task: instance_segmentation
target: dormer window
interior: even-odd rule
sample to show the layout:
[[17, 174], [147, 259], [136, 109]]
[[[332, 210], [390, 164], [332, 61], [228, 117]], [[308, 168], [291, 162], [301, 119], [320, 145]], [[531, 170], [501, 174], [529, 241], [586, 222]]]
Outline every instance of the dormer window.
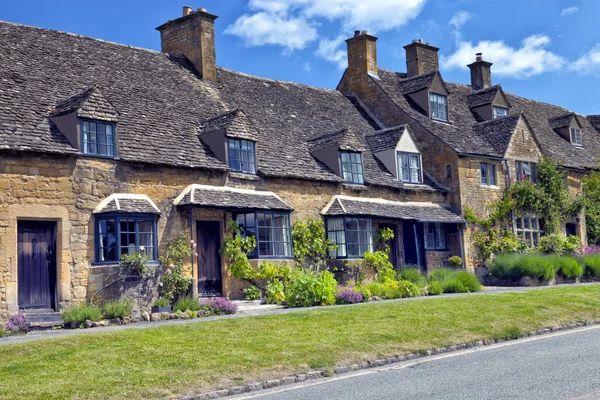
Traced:
[[570, 135], [571, 143], [576, 146], [583, 146], [582, 139], [581, 129], [579, 128], [575, 128], [571, 127], [570, 130]]
[[430, 93], [430, 108], [431, 118], [437, 120], [444, 121], [448, 121], [448, 111], [447, 96], [442, 95], [434, 93]]
[[421, 174], [420, 159], [420, 155], [415, 153], [398, 152], [398, 159], [399, 177], [402, 182], [413, 183], [421, 183]]
[[503, 107], [493, 106], [493, 118], [496, 119], [504, 117], [509, 115], [509, 111], [508, 108]]
[[87, 155], [91, 155], [107, 157], [115, 157], [115, 123], [86, 120], [82, 120], [80, 128], [81, 130], [81, 138], [82, 152]]
[[234, 171], [249, 174], [256, 174], [256, 151], [255, 142], [249, 140], [228, 138], [228, 155], [229, 167]]
[[363, 168], [362, 161], [362, 156], [360, 152], [340, 151], [340, 158], [341, 174], [343, 179], [345, 183], [358, 184], [364, 184]]

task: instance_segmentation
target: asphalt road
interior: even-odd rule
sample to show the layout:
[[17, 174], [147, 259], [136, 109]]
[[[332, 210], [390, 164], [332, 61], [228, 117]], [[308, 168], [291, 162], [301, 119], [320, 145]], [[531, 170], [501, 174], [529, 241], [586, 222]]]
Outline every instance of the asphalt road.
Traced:
[[230, 399], [287, 400], [317, 400], [420, 399], [570, 399], [584, 400], [600, 399], [600, 325], [566, 331], [457, 352], [428, 357], [399, 364], [318, 380], [237, 396]]

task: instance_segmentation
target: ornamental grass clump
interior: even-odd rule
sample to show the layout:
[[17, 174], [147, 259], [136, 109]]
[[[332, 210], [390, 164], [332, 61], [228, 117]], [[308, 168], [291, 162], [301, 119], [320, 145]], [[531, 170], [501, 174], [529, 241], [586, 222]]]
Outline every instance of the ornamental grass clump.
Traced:
[[549, 280], [554, 278], [559, 268], [560, 267], [553, 262], [553, 258], [539, 254], [534, 253], [532, 254], [502, 254], [497, 257], [490, 269], [490, 274], [496, 277], [515, 281], [523, 277], [529, 277], [544, 280]]
[[481, 284], [476, 276], [463, 270], [457, 270], [445, 268], [440, 268], [433, 271], [429, 274], [429, 280], [430, 284], [429, 291], [430, 294], [438, 294], [440, 287], [443, 293], [460, 293], [477, 292], [481, 290]]
[[398, 270], [397, 279], [400, 280], [405, 280], [415, 284], [421, 286], [427, 283], [427, 279], [422, 273], [420, 269], [415, 267], [405, 267]]
[[594, 253], [590, 254], [586, 254], [582, 255], [582, 259], [585, 265], [585, 272], [587, 276], [592, 277], [600, 277], [600, 253]]
[[61, 312], [61, 317], [65, 323], [68, 323], [80, 325], [84, 323], [86, 320], [95, 321], [100, 321], [103, 316], [101, 309], [99, 307], [92, 305], [80, 304], [82, 305], [70, 307], [66, 309]]
[[571, 279], [580, 278], [584, 273], [584, 266], [582, 260], [572, 256], [567, 256], [565, 255], [561, 256], [556, 255], [552, 256], [547, 256], [553, 264], [557, 270], [557, 273], [566, 279]]
[[9, 335], [18, 334], [26, 334], [29, 330], [29, 324], [26, 318], [23, 314], [19, 313], [10, 317], [8, 322], [6, 326], [6, 331]]
[[103, 305], [103, 311], [106, 318], [111, 319], [118, 318], [122, 319], [130, 316], [133, 309], [133, 302], [128, 299], [126, 300], [117, 300], [108, 302]]
[[191, 312], [199, 311], [201, 308], [200, 303], [195, 299], [191, 296], [186, 296], [180, 298], [175, 305], [174, 310], [175, 312], [179, 311], [180, 312], [193, 311]]
[[199, 310], [201, 310], [203, 314], [207, 316], [212, 315], [226, 315], [235, 314], [237, 310], [237, 305], [222, 297], [217, 298], [205, 299], [199, 303]]

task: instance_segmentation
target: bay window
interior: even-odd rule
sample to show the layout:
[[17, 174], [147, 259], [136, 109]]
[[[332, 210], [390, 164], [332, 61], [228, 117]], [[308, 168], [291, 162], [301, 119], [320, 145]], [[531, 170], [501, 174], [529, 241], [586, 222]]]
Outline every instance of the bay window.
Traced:
[[336, 250], [332, 251], [331, 256], [337, 258], [361, 258], [366, 251], [373, 251], [373, 231], [371, 219], [367, 218], [343, 217], [335, 217], [333, 218], [328, 218], [326, 224], [327, 238], [333, 241], [338, 246]]
[[122, 255], [135, 253], [139, 252], [147, 255], [149, 260], [157, 260], [156, 224], [157, 220], [156, 216], [152, 216], [133, 214], [107, 214], [105, 215], [97, 215], [95, 219], [95, 257], [96, 263], [118, 263]]
[[256, 238], [257, 243], [257, 247], [249, 256], [252, 258], [292, 258], [292, 252], [291, 239], [290, 218], [289, 213], [269, 212], [253, 212], [251, 213], [239, 214], [235, 216], [236, 223], [240, 228], [244, 237], [252, 236]]

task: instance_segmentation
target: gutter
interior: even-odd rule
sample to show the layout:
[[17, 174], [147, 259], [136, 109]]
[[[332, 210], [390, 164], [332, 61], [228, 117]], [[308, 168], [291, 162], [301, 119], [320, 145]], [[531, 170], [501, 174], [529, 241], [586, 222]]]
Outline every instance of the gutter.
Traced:
[[[509, 163], [508, 164], [508, 159], [505, 158], [504, 160], [507, 171], [506, 180], [507, 178], [507, 188], [510, 188], [511, 184], [511, 171]], [[515, 219], [514, 210], [511, 210], [511, 230], [514, 235], [515, 232]]]

